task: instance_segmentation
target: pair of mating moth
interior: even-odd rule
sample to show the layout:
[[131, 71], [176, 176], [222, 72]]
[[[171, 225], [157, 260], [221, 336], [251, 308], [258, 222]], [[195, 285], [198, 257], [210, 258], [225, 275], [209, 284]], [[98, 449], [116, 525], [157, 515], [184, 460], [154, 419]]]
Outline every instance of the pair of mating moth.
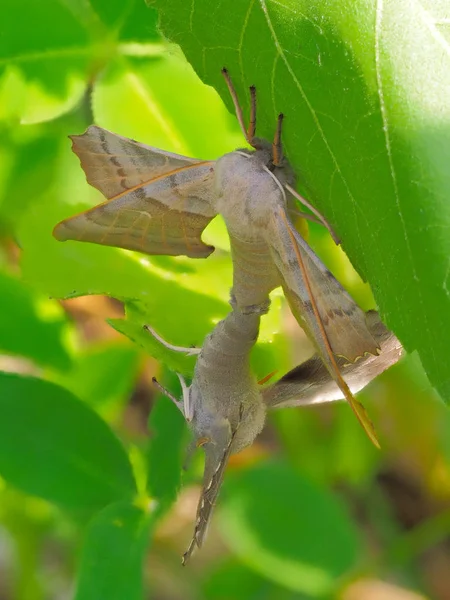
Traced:
[[[229, 456], [250, 445], [262, 429], [267, 409], [312, 404], [346, 398], [371, 440], [378, 445], [374, 429], [363, 407], [353, 395], [401, 357], [401, 343], [385, 327], [375, 311], [363, 312], [319, 259], [293, 226], [288, 214], [294, 209], [295, 198], [311, 209], [314, 215], [302, 215], [320, 221], [332, 231], [320, 214], [295, 192], [294, 172], [282, 153], [281, 134], [283, 115], [279, 115], [273, 143], [256, 137], [256, 90], [250, 87], [251, 109], [249, 127], [245, 128], [243, 114], [227, 70], [223, 71], [245, 139], [253, 149], [239, 149], [213, 161], [197, 160], [159, 150], [91, 125], [84, 135], [72, 136], [73, 146], [89, 183], [103, 193], [108, 201], [62, 222], [55, 227], [54, 234], [58, 240], [78, 240], [135, 250], [152, 255], [184, 255], [194, 258], [205, 258], [215, 249], [202, 243], [201, 234], [210, 221], [219, 213], [224, 220], [229, 234], [233, 267], [232, 310], [206, 338], [201, 349], [176, 347], [164, 341], [148, 326], [150, 333], [171, 349], [198, 355], [191, 386], [180, 376], [183, 396], [181, 400], [164, 390], [181, 411], [193, 431], [197, 445], [205, 450], [204, 478], [193, 538], [183, 558], [184, 564], [196, 548], [202, 545]], [[250, 369], [250, 353], [258, 337], [261, 316], [269, 310], [269, 293], [278, 286], [282, 287], [293, 314], [315, 345], [318, 353], [273, 384], [261, 388]]]

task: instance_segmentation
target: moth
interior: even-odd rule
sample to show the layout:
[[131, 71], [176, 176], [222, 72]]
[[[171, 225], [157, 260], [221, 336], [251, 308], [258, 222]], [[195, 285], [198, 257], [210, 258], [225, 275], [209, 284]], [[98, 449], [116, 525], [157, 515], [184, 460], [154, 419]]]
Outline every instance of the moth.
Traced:
[[292, 168], [283, 156], [281, 138], [283, 115], [279, 115], [273, 143], [256, 137], [256, 89], [250, 88], [251, 107], [249, 127], [245, 128], [243, 114], [227, 70], [222, 70], [234, 103], [238, 120], [247, 142], [253, 149], [240, 149], [225, 155], [216, 161], [204, 161], [169, 153], [114, 134], [95, 126], [90, 126], [84, 135], [72, 136], [73, 146], [89, 183], [106, 195], [107, 201], [87, 211], [63, 221], [54, 228], [54, 236], [59, 240], [78, 240], [136, 250], [149, 254], [184, 255], [195, 258], [206, 258], [214, 249], [202, 242], [201, 234], [212, 218], [221, 213], [228, 228], [233, 264], [233, 294], [238, 309], [245, 313], [265, 303], [272, 289], [281, 285], [294, 315], [312, 340], [322, 361], [373, 442], [378, 445], [374, 429], [362, 405], [355, 398], [340, 372], [339, 360], [353, 363], [369, 355], [377, 356], [380, 350], [366, 322], [365, 315], [296, 230], [288, 216], [296, 198], [313, 210], [315, 217], [333, 231], [323, 218], [294, 189], [295, 180]]
[[[187, 550], [183, 556], [183, 565], [187, 562], [196, 548], [202, 546], [222, 482], [229, 456], [251, 445], [263, 427], [267, 409], [320, 403], [343, 398], [343, 394], [317, 354], [288, 373], [274, 384], [263, 387], [258, 384], [250, 368], [250, 352], [258, 337], [261, 316], [270, 308], [268, 299], [252, 312], [244, 313], [238, 309], [233, 296], [231, 303], [234, 309], [220, 322], [206, 338], [201, 349], [177, 347], [166, 342], [147, 325], [149, 332], [170, 349], [198, 356], [191, 385], [187, 386], [183, 378], [179, 375], [183, 396], [180, 400], [154, 380], [163, 393], [169, 397], [181, 411], [194, 435], [195, 445], [205, 450], [205, 464], [202, 489], [197, 509], [197, 517], [193, 536]], [[339, 364], [353, 392], [358, 391], [400, 358], [403, 349], [393, 334], [385, 328], [375, 310], [367, 314], [370, 331], [382, 349], [381, 356], [367, 355], [356, 363]]]
[[192, 382], [189, 387], [179, 374], [183, 395], [180, 401], [155, 381], [163, 393], [169, 397], [181, 411], [194, 434], [196, 446], [204, 448], [205, 454], [203, 485], [197, 511], [197, 518], [193, 537], [183, 558], [184, 565], [197, 547], [201, 547], [205, 537], [209, 521], [218, 495], [229, 456], [252, 444], [255, 438], [263, 428], [266, 411], [261, 390], [250, 368], [250, 353], [258, 338], [261, 315], [267, 312], [270, 303], [267, 299], [256, 311], [245, 314], [237, 309], [231, 311], [224, 320], [220, 321], [205, 339], [201, 350], [174, 346], [166, 342], [147, 325], [147, 330], [169, 349], [198, 355]]

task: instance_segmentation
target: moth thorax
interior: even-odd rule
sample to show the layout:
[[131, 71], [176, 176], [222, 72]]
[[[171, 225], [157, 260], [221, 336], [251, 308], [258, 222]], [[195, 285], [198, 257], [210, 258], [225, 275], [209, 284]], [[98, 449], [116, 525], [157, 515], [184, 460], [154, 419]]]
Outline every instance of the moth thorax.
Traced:
[[222, 215], [226, 222], [241, 239], [249, 238], [254, 239], [256, 231], [266, 227], [269, 216], [280, 205], [286, 205], [286, 197], [282, 185], [266, 165], [265, 151], [258, 151], [250, 155], [236, 152], [225, 155], [218, 160], [215, 169], [216, 177], [215, 181], [217, 197], [216, 206], [217, 211]]

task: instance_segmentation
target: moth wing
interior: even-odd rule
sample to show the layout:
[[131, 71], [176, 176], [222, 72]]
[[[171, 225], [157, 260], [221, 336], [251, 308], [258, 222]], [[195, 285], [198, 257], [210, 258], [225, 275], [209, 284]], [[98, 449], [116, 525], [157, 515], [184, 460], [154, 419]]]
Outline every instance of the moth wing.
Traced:
[[[265, 388], [262, 393], [265, 404], [270, 408], [301, 406], [323, 403], [343, 399], [344, 395], [318, 355], [311, 358], [290, 371], [275, 383]], [[379, 345], [381, 350], [380, 355], [367, 354], [354, 363], [348, 363], [341, 357], [337, 361], [342, 376], [353, 394], [361, 390], [376, 377], [398, 361], [403, 353], [402, 345], [393, 333], [388, 330], [381, 321], [376, 311], [368, 311], [367, 316], [367, 322], [372, 335]]]
[[78, 157], [89, 184], [96, 188], [108, 199], [112, 198], [123, 192], [168, 173], [175, 169], [195, 165], [202, 161], [164, 151], [115, 134], [92, 124], [84, 134], [69, 136], [72, 141], [72, 150]]
[[228, 441], [225, 446], [218, 440], [210, 441], [203, 446], [205, 451], [205, 466], [202, 490], [198, 505], [194, 533], [190, 543], [186, 551], [183, 556], [182, 563], [185, 565], [197, 547], [201, 548], [206, 536], [208, 528], [215, 505], [223, 480], [225, 470], [232, 452], [232, 445], [236, 431], [231, 434], [231, 428], [227, 422]]
[[294, 315], [313, 341], [326, 368], [339, 387], [369, 437], [375, 445], [379, 446], [373, 426], [362, 404], [355, 399], [340, 373], [336, 358], [340, 356], [348, 361], [353, 362], [367, 353], [378, 355], [378, 346], [368, 328], [364, 313], [326, 268], [309, 246], [297, 232], [288, 218], [283, 207], [278, 206], [275, 210], [269, 226], [267, 239], [276, 265], [280, 272], [284, 292]]
[[282, 277], [284, 291], [294, 315], [304, 324], [316, 343], [320, 346], [323, 335], [314, 310], [314, 303], [333, 354], [343, 357], [347, 360], [353, 362], [367, 353], [378, 354], [378, 347], [368, 327], [365, 314], [325, 266], [293, 226], [284, 210], [280, 208], [274, 215], [272, 221], [271, 234], [268, 239], [276, 265]]
[[54, 235], [59, 241], [75, 240], [125, 248], [151, 254], [186, 255], [192, 257], [207, 257], [214, 249], [201, 241], [201, 233], [216, 213], [213, 207], [214, 166], [212, 162], [195, 160], [162, 151], [111, 133], [93, 125], [82, 136], [72, 136], [74, 152], [79, 156], [81, 165], [89, 183], [98, 189], [107, 197], [107, 201], [89, 210], [61, 222], [54, 228]]

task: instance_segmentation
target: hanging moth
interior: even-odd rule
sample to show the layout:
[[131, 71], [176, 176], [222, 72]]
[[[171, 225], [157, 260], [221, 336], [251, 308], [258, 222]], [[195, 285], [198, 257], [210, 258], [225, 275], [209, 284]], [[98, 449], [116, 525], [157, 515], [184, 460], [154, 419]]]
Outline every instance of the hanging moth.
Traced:
[[[205, 463], [202, 490], [198, 505], [194, 534], [187, 550], [183, 557], [183, 565], [187, 562], [194, 550], [202, 546], [230, 455], [239, 451], [252, 444], [255, 438], [263, 428], [266, 411], [261, 388], [250, 369], [250, 353], [258, 338], [261, 313], [266, 313], [270, 304], [267, 300], [256, 312], [245, 314], [236, 309], [231, 311], [224, 320], [220, 321], [206, 338], [198, 356], [191, 385], [187, 386], [183, 378], [179, 375], [184, 397], [180, 401], [158, 384], [163, 393], [172, 399], [184, 416], [194, 436], [194, 445], [202, 447], [205, 453]], [[180, 352], [193, 353], [194, 349], [176, 347], [166, 342], [151, 329], [147, 328], [165, 346]]]

